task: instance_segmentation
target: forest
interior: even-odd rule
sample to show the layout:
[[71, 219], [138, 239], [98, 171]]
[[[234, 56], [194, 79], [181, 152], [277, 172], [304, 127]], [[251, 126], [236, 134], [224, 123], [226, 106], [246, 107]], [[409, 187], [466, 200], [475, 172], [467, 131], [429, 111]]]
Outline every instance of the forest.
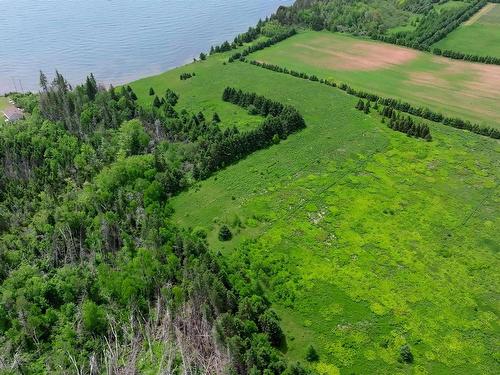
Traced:
[[285, 340], [278, 318], [257, 284], [246, 282], [238, 270], [208, 249], [204, 232], [181, 229], [170, 221], [169, 198], [200, 179], [260, 148], [267, 147], [306, 125], [295, 109], [253, 94], [227, 88], [223, 98], [240, 105], [252, 106], [263, 119], [261, 127], [242, 134], [235, 128], [220, 130], [218, 115], [208, 121], [203, 114], [175, 110], [178, 97], [171, 89], [145, 107], [138, 104], [136, 95], [130, 86], [106, 89], [98, 85], [91, 74], [83, 85], [71, 87], [59, 72], [51, 83], [42, 72], [40, 95], [18, 95], [15, 100], [30, 113], [26, 120], [0, 128], [1, 187], [0, 224], [0, 330], [1, 366], [13, 373], [75, 372], [79, 373], [118, 372], [159, 368], [167, 373], [226, 372], [248, 373], [297, 374], [307, 373], [299, 364], [288, 364], [279, 350]]

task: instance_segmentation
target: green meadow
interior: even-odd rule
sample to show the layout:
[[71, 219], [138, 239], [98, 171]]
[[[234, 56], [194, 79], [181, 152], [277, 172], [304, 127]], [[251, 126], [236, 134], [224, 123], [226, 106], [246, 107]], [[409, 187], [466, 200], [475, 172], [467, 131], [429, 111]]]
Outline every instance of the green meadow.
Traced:
[[434, 47], [482, 56], [489, 56], [500, 57], [500, 4], [489, 4], [477, 15], [477, 19], [473, 19], [463, 24], [443, 39], [434, 45]]
[[278, 65], [302, 72], [315, 74], [323, 78], [329, 78], [339, 82], [344, 82], [355, 88], [385, 96], [403, 100], [415, 105], [424, 106], [452, 117], [458, 117], [489, 126], [500, 126], [500, 110], [497, 104], [500, 100], [500, 67], [470, 63], [448, 59], [397, 46], [356, 38], [348, 35], [323, 32], [308, 31], [299, 34], [281, 43], [250, 55], [251, 59]]
[[[320, 374], [493, 374], [498, 372], [498, 258], [500, 197], [498, 191], [500, 146], [496, 140], [430, 123], [434, 140], [428, 143], [388, 129], [374, 111], [368, 115], [354, 109], [357, 99], [337, 89], [269, 71], [244, 63], [222, 64], [228, 55], [216, 55], [203, 62], [195, 63], [130, 84], [144, 104], [153, 101], [148, 94], [150, 86], [158, 93], [170, 88], [180, 94], [179, 108], [203, 110], [206, 116], [218, 112], [224, 126], [252, 127], [262, 119], [220, 99], [226, 85], [254, 92], [296, 107], [305, 117], [307, 128], [274, 146], [251, 155], [172, 199], [173, 221], [187, 228], [205, 229], [211, 247], [261, 281], [281, 318], [288, 339], [284, 350], [290, 359], [304, 361], [307, 345], [313, 344], [320, 354], [319, 362], [311, 364]], [[272, 62], [305, 70], [308, 65], [286, 56], [295, 39], [259, 53], [259, 59], [273, 56]], [[234, 236], [230, 242], [219, 242], [217, 235], [221, 224], [229, 224]], [[399, 362], [400, 349], [407, 344], [415, 357], [413, 365]], [[186, 81], [178, 80], [181, 72], [195, 72], [196, 76]], [[311, 38], [312, 34], [303, 34], [296, 38]]]

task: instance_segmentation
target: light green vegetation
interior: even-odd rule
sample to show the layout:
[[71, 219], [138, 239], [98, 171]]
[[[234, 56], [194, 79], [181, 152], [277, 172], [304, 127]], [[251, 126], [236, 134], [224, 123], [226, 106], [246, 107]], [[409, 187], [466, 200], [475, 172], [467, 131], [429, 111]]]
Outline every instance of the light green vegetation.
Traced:
[[[261, 69], [244, 63], [222, 65], [222, 55], [137, 82], [131, 84], [141, 100], [150, 100], [147, 94], [150, 86], [160, 91], [170, 87], [180, 94], [179, 108], [200, 108], [220, 113], [223, 121], [243, 124], [249, 119], [247, 114], [220, 100], [223, 88], [230, 85], [295, 106], [303, 115], [309, 127], [270, 148], [257, 152], [229, 167], [172, 200], [175, 222], [186, 227], [206, 229], [212, 250], [220, 251], [235, 264], [248, 260], [241, 268], [261, 280], [280, 315], [287, 335], [287, 356], [304, 361], [307, 345], [313, 343], [320, 355], [320, 362], [315, 366], [323, 373], [385, 374], [390, 373], [438, 373], [493, 374], [498, 370], [498, 303], [498, 236], [500, 201], [497, 187], [500, 173], [498, 141], [431, 123], [433, 142], [428, 143], [410, 138], [387, 128], [376, 114], [366, 115], [354, 109], [357, 99], [330, 87]], [[285, 60], [284, 52], [292, 54], [290, 60], [304, 69], [310, 66], [293, 59], [293, 39], [259, 54]], [[413, 365], [398, 363], [400, 347], [408, 343], [416, 359]], [[233, 241], [223, 243], [218, 241], [217, 234], [221, 224], [228, 224], [233, 232]], [[177, 76], [184, 71], [196, 71], [196, 77], [181, 83]], [[369, 72], [372, 81], [380, 73]]]
[[345, 82], [354, 88], [378, 94], [387, 97], [397, 98], [415, 105], [424, 106], [449, 116], [466, 119], [488, 126], [500, 126], [500, 110], [497, 104], [500, 100], [500, 66], [471, 63], [444, 58], [401, 47], [328, 32], [309, 32], [302, 33], [272, 47], [253, 54], [248, 58], [289, 68], [300, 72], [313, 73], [323, 78], [330, 78], [338, 82]]
[[434, 46], [442, 49], [455, 51], [482, 56], [489, 56], [500, 57], [500, 4], [488, 4], [475, 16], [463, 24], [445, 38], [434, 45]]
[[420, 16], [416, 15], [411, 15], [408, 20], [405, 24], [388, 29], [387, 32], [389, 34], [395, 34], [401, 32], [411, 32], [415, 30], [418, 25], [420, 21]]
[[439, 12], [450, 10], [460, 9], [465, 7], [469, 5], [467, 2], [463, 1], [450, 1], [440, 4], [435, 4], [433, 8]]

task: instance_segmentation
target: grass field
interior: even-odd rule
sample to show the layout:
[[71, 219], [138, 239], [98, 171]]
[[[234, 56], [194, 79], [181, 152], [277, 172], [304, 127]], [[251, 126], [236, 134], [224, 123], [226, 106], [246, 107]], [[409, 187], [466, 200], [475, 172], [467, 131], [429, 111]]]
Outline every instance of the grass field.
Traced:
[[[410, 138], [386, 128], [375, 113], [366, 115], [354, 109], [357, 99], [336, 89], [258, 68], [244, 63], [222, 64], [223, 55], [131, 84], [143, 103], [151, 100], [147, 93], [152, 85], [158, 93], [170, 87], [180, 94], [179, 108], [204, 108], [207, 116], [217, 110], [225, 125], [236, 124], [243, 128], [248, 120], [255, 121], [243, 111], [221, 100], [222, 89], [228, 85], [255, 92], [295, 106], [305, 117], [308, 127], [271, 148], [257, 152], [173, 199], [174, 221], [184, 226], [205, 228], [213, 251], [221, 250], [227, 258], [246, 256], [249, 260], [248, 270], [261, 280], [280, 316], [288, 338], [286, 354], [291, 359], [304, 361], [305, 349], [311, 342], [320, 352], [320, 362], [314, 365], [323, 374], [411, 374], [492, 374], [498, 371], [498, 256], [500, 199], [498, 193], [500, 147], [498, 141], [430, 123], [434, 141], [429, 143]], [[399, 349], [407, 342], [415, 357], [414, 365], [398, 363]], [[222, 243], [216, 239], [221, 223], [229, 223], [234, 234], [233, 241]], [[179, 81], [179, 73], [195, 71], [197, 76], [187, 81]]]
[[379, 94], [384, 96], [397, 98], [419, 106], [425, 106], [449, 116], [461, 117], [485, 125], [500, 127], [500, 109], [497, 104], [500, 100], [500, 66], [477, 64], [448, 59], [397, 46], [359, 39], [346, 35], [327, 32], [315, 32], [311, 31], [302, 33], [274, 46], [250, 55], [250, 59], [271, 63], [306, 73], [313, 73], [324, 78], [331, 78], [338, 82], [344, 82], [355, 88]]
[[8, 100], [9, 99], [3, 96], [0, 96], [0, 119], [0, 123], [4, 123], [4, 117], [2, 113], [1, 112], [3, 110], [9, 105]]
[[486, 6], [468, 21], [463, 24], [451, 33], [445, 38], [434, 45], [434, 47], [451, 50], [458, 51], [465, 53], [483, 56], [491, 56], [500, 57], [500, 4], [493, 4], [491, 3]]

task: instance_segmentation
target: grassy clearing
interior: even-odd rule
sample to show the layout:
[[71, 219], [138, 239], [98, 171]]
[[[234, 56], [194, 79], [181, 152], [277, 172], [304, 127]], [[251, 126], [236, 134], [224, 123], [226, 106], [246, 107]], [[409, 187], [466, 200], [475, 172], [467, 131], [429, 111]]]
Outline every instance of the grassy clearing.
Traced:
[[302, 33], [272, 47], [253, 54], [249, 58], [308, 73], [313, 73], [324, 78], [330, 78], [340, 82], [344, 82], [355, 88], [406, 101], [416, 105], [425, 106], [449, 116], [455, 116], [489, 126], [500, 126], [500, 110], [496, 104], [500, 99], [498, 87], [500, 83], [500, 67], [470, 63], [443, 58], [397, 46], [359, 39], [346, 35], [327, 32], [310, 32]]
[[[172, 200], [175, 221], [187, 227], [206, 228], [211, 246], [231, 259], [241, 245], [250, 261], [249, 268], [262, 280], [282, 319], [288, 337], [287, 356], [304, 361], [305, 347], [312, 342], [322, 358], [315, 366], [323, 373], [440, 373], [489, 374], [497, 371], [498, 306], [496, 296], [498, 288], [498, 234], [500, 201], [497, 188], [500, 175], [498, 141], [430, 123], [434, 141], [429, 143], [409, 138], [386, 127], [375, 114], [366, 115], [354, 109], [357, 99], [335, 89], [239, 63], [222, 65], [223, 55], [218, 57], [133, 83], [134, 90], [142, 101], [149, 101], [148, 90], [152, 85], [158, 93], [170, 86], [182, 96], [178, 106], [217, 111], [228, 125], [235, 123], [242, 127], [249, 118], [246, 113], [220, 99], [223, 88], [230, 85], [293, 105], [304, 115], [309, 127], [275, 146], [255, 153]], [[416, 358], [413, 366], [398, 363], [399, 348], [407, 342]], [[221, 243], [216, 238], [221, 223], [229, 223], [235, 236], [231, 242]], [[196, 78], [181, 82], [177, 76], [184, 71], [196, 71]]]
[[477, 18], [463, 24], [445, 38], [434, 45], [434, 47], [482, 56], [491, 56], [500, 57], [500, 4], [488, 4]]
[[435, 4], [433, 8], [439, 12], [450, 10], [460, 9], [465, 7], [469, 4], [468, 3], [464, 1], [450, 1], [440, 4]]

